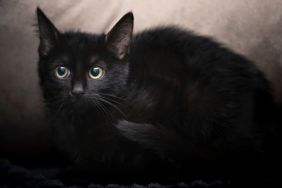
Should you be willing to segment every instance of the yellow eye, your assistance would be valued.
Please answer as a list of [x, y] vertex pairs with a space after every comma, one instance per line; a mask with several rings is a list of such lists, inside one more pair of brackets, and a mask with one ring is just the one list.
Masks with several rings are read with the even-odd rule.
[[100, 67], [96, 67], [98, 66], [94, 67], [89, 70], [89, 77], [92, 79], [101, 79], [104, 75], [104, 70]]
[[66, 67], [62, 66], [58, 66], [55, 70], [55, 74], [57, 78], [58, 77], [60, 79], [64, 79], [68, 77], [70, 73], [70, 72]]

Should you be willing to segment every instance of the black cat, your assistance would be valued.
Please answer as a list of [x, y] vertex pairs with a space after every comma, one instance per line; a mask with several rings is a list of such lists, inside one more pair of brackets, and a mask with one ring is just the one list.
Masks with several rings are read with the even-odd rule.
[[247, 165], [255, 167], [260, 159], [266, 157], [268, 152], [273, 130], [271, 119], [273, 111], [271, 91], [270, 86], [262, 74], [253, 63], [210, 39], [176, 27], [164, 27], [152, 29], [133, 35], [133, 14], [127, 12], [107, 34], [91, 34], [79, 32], [60, 32], [38, 7], [37, 11], [40, 41], [39, 50], [39, 74], [56, 146], [78, 169], [95, 172], [110, 179], [111, 173], [113, 177], [144, 176], [144, 172], [151, 177], [171, 178], [180, 175], [199, 175], [209, 172], [223, 171], [232, 167]]

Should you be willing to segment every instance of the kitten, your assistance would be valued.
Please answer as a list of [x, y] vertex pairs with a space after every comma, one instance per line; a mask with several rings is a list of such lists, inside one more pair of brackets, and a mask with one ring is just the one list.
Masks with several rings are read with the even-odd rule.
[[168, 177], [172, 179], [174, 173], [181, 175], [202, 174], [204, 169], [213, 173], [219, 169], [226, 169], [239, 164], [256, 165], [257, 160], [266, 156], [269, 144], [267, 139], [272, 131], [272, 124], [269, 120], [272, 116], [272, 98], [269, 84], [260, 71], [250, 61], [226, 48], [209, 38], [196, 35], [183, 29], [172, 26], [152, 29], [133, 35], [133, 14], [129, 12], [123, 16], [107, 34], [92, 34], [80, 32], [60, 32], [38, 7], [37, 12], [40, 42], [39, 49], [39, 75], [55, 143], [59, 151], [79, 169], [99, 172], [101, 176], [110, 177], [109, 173], [113, 171], [113, 176], [126, 177], [130, 175], [138, 177], [150, 172], [151, 177]]

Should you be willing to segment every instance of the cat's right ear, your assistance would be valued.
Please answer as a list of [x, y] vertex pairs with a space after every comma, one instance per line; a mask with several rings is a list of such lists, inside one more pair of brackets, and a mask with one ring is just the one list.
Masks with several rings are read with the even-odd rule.
[[38, 31], [40, 40], [39, 49], [39, 54], [42, 56], [46, 56], [54, 46], [56, 42], [58, 39], [60, 33], [59, 32], [56, 28], [43, 12], [40, 8], [37, 7], [37, 12], [36, 10], [37, 15], [38, 25]]

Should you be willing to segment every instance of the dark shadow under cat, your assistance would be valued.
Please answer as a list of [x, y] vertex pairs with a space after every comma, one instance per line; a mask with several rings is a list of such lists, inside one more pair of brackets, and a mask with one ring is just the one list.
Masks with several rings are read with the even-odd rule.
[[155, 181], [164, 182], [183, 181], [194, 178], [228, 177], [249, 175], [253, 172], [257, 175], [271, 173], [265, 170], [273, 168], [280, 157], [279, 146], [279, 133], [276, 128], [276, 113], [272, 98], [270, 85], [255, 65], [244, 57], [235, 53], [209, 38], [200, 36], [177, 27], [162, 27], [152, 29], [133, 35], [133, 13], [126, 13], [107, 34], [92, 34], [80, 32], [60, 32], [38, 7], [37, 11], [40, 42], [39, 49], [39, 74], [54, 143], [59, 152], [71, 162], [74, 175], [66, 176], [69, 180], [90, 178], [98, 182], [150, 182]]

